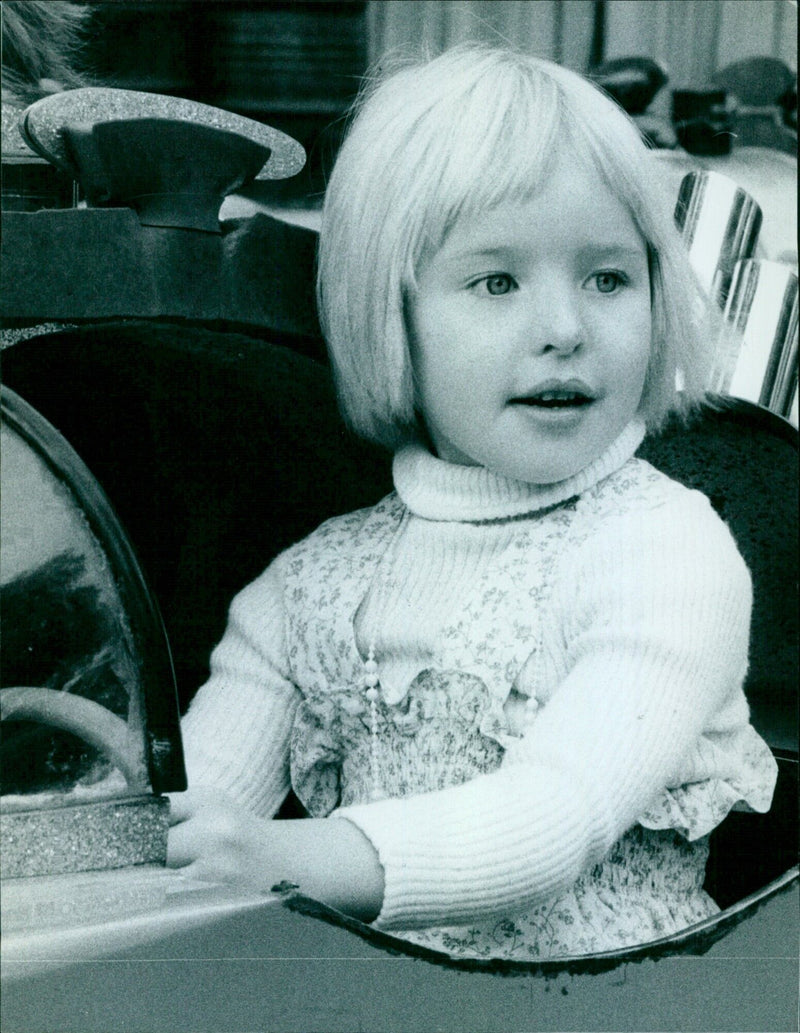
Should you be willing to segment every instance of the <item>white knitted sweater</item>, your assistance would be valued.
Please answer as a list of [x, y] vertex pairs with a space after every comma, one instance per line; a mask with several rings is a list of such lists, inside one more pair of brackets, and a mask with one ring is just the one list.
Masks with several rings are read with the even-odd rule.
[[[213, 653], [211, 678], [198, 693], [182, 725], [190, 785], [205, 783], [225, 788], [262, 816], [274, 814], [291, 785], [313, 813], [349, 818], [371, 839], [385, 872], [385, 898], [377, 924], [389, 929], [444, 925], [517, 911], [563, 892], [637, 822], [648, 828], [679, 828], [688, 839], [704, 836], [741, 799], [760, 812], [769, 809], [776, 767], [766, 746], [751, 727], [742, 686], [746, 670], [752, 584], [731, 535], [706, 500], [633, 457], [644, 433], [637, 421], [589, 468], [560, 485], [538, 486], [505, 480], [481, 468], [451, 466], [414, 445], [397, 453], [394, 464], [395, 493], [373, 509], [334, 519], [277, 558], [232, 604], [226, 635]], [[301, 713], [325, 698], [363, 698], [363, 661], [374, 645], [384, 703], [399, 706], [420, 671], [461, 671], [481, 680], [491, 700], [479, 730], [499, 745], [502, 761], [496, 770], [439, 788], [384, 800], [337, 807], [337, 758], [306, 751]], [[529, 697], [540, 704], [532, 724], [521, 720]]]

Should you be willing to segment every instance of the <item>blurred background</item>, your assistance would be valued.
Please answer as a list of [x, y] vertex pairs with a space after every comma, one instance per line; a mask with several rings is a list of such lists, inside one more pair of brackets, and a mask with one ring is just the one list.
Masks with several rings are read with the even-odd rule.
[[309, 200], [320, 193], [341, 132], [342, 116], [355, 95], [361, 75], [371, 66], [399, 53], [436, 53], [466, 39], [508, 43], [581, 72], [606, 71], [628, 95], [621, 98], [630, 111], [632, 69], [619, 68], [619, 59], [637, 58], [639, 76], [650, 75], [649, 90], [633, 98], [657, 146], [675, 146], [670, 129], [675, 90], [707, 95], [713, 86], [726, 89], [721, 118], [735, 105], [739, 110], [738, 142], [769, 146], [794, 153], [796, 145], [797, 4], [791, 0], [360, 0], [269, 2], [265, 0], [113, 0], [76, 5], [86, 10], [82, 48], [76, 56], [81, 70], [104, 85], [177, 95], [208, 103], [272, 124], [302, 142], [310, 157], [304, 174], [274, 189], [286, 197]]

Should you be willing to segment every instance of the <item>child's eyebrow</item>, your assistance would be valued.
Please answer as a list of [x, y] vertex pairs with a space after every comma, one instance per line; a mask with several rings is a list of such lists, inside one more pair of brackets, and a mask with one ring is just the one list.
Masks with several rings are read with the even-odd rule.
[[578, 250], [579, 259], [588, 261], [633, 260], [639, 260], [647, 257], [647, 250], [643, 242], [639, 244], [615, 243], [590, 244]]
[[[648, 255], [645, 244], [615, 243], [590, 243], [576, 250], [576, 256], [579, 262], [618, 261], [640, 261]], [[505, 261], [512, 261], [517, 257], [527, 257], [525, 247], [514, 243], [456, 249], [449, 257], [449, 261], [459, 265], [488, 260]]]
[[492, 246], [458, 249], [454, 251], [450, 257], [451, 261], [459, 263], [470, 263], [476, 261], [499, 259], [512, 259], [524, 250], [520, 247], [510, 244], [499, 244]]

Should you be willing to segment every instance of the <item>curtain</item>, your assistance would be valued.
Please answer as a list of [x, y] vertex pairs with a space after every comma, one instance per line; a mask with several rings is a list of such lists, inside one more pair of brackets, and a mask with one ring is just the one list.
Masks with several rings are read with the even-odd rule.
[[596, 7], [594, 0], [371, 0], [367, 9], [368, 51], [371, 63], [377, 62], [387, 54], [422, 53], [433, 56], [458, 43], [469, 41], [481, 41], [498, 45], [511, 44], [539, 57], [557, 61], [581, 72], [588, 66], [591, 51]]
[[[789, 0], [553, 0], [370, 0], [367, 6], [368, 52], [371, 63], [391, 52], [420, 51], [434, 55], [462, 41], [478, 40], [500, 44], [507, 42], [537, 56], [554, 60], [578, 71], [586, 71], [593, 57], [646, 56], [665, 66], [673, 89], [707, 84], [715, 71], [741, 58], [757, 55], [778, 57], [796, 71], [797, 51], [797, 4]], [[595, 53], [600, 36], [604, 44], [602, 54]]]

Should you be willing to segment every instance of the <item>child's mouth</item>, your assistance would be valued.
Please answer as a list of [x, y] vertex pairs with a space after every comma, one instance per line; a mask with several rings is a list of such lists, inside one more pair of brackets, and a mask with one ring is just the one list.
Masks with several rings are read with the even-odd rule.
[[539, 394], [521, 398], [515, 400], [521, 404], [549, 409], [558, 409], [582, 407], [590, 403], [593, 399], [581, 392], [563, 391], [546, 391]]
[[543, 383], [533, 388], [530, 392], [512, 399], [512, 403], [545, 411], [575, 411], [585, 407], [592, 403], [596, 397], [593, 390], [579, 380], [572, 381]]

